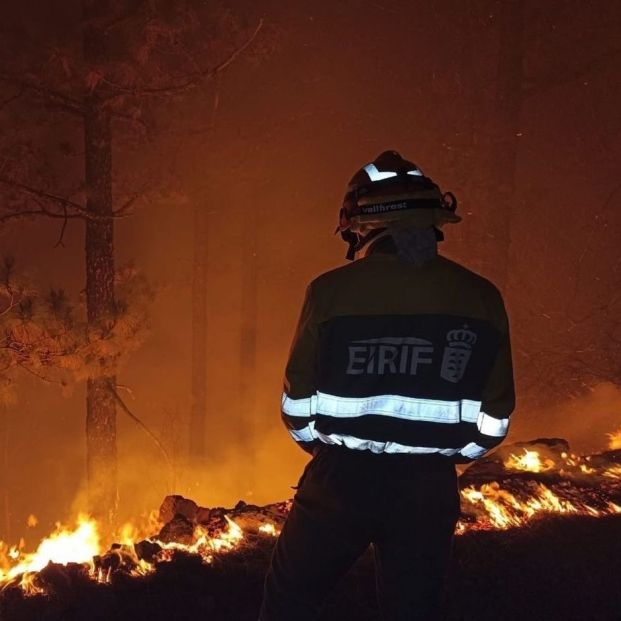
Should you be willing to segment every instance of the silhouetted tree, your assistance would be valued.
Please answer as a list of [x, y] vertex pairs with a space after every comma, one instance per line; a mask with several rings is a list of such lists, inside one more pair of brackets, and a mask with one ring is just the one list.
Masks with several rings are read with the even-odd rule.
[[562, 57], [558, 64], [547, 62], [543, 67], [537, 62], [530, 62], [536, 67], [527, 72], [527, 60], [532, 54], [533, 47], [540, 45], [546, 38], [546, 31], [539, 27], [540, 17], [536, 8], [525, 0], [503, 0], [490, 5], [497, 23], [498, 42], [495, 80], [491, 92], [492, 96], [489, 123], [485, 131], [488, 138], [487, 162], [486, 167], [489, 177], [484, 194], [485, 211], [477, 244], [485, 275], [489, 277], [503, 290], [508, 286], [509, 255], [511, 244], [511, 225], [516, 179], [516, 168], [522, 132], [520, 126], [525, 105], [552, 89], [564, 84], [575, 83], [602, 70], [621, 56], [621, 46], [605, 43], [601, 50], [593, 49], [583, 50], [581, 39], [570, 44], [571, 55]]
[[[198, 1], [178, 2], [131, 0], [84, 0], [62, 7], [67, 13], [63, 22], [54, 15], [48, 15], [49, 22], [31, 18], [42, 13], [38, 4], [23, 7], [23, 15], [8, 14], [3, 23], [15, 22], [15, 27], [5, 39], [4, 59], [13, 59], [0, 68], [0, 81], [15, 91], [2, 105], [17, 119], [27, 123], [28, 117], [19, 113], [25, 100], [31, 111], [36, 103], [59, 125], [68, 113], [74, 121], [70, 140], [61, 140], [65, 150], [75, 155], [75, 147], [66, 143], [82, 141], [83, 170], [57, 171], [58, 161], [37, 159], [42, 149], [35, 136], [21, 136], [4, 134], [0, 182], [6, 190], [0, 221], [35, 215], [61, 220], [60, 243], [69, 218], [85, 221], [86, 297], [87, 333], [97, 342], [106, 342], [118, 323], [119, 309], [115, 295], [114, 220], [129, 215], [138, 202], [145, 200], [153, 188], [146, 189], [153, 180], [139, 177], [132, 188], [121, 188], [112, 162], [119, 131], [129, 131], [133, 142], [152, 135], [156, 129], [150, 121], [158, 104], [174, 101], [224, 70], [253, 40], [262, 24], [251, 32], [239, 27], [229, 13], [223, 17]], [[114, 357], [101, 350], [88, 367], [87, 388], [87, 469], [92, 509], [103, 518], [112, 519], [116, 511], [116, 366]], [[48, 125], [47, 130], [51, 136], [60, 130]], [[16, 56], [8, 53], [10, 49], [24, 51]]]

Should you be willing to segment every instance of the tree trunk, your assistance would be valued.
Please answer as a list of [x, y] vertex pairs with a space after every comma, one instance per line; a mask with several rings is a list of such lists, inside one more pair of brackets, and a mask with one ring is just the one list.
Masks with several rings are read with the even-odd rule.
[[255, 210], [251, 209], [244, 217], [243, 224], [242, 255], [241, 321], [240, 348], [239, 402], [238, 425], [238, 437], [241, 447], [246, 451], [248, 456], [245, 461], [246, 471], [240, 470], [244, 479], [242, 483], [248, 488], [252, 486], [254, 475], [254, 453], [250, 450], [256, 419], [256, 370], [258, 286], [257, 243], [257, 234], [258, 218]]
[[192, 374], [191, 397], [191, 410], [189, 430], [189, 450], [191, 462], [195, 464], [203, 462], [206, 456], [205, 435], [207, 400], [207, 284], [208, 216], [204, 205], [198, 200], [194, 208], [194, 246], [192, 296]]
[[513, 207], [516, 167], [520, 136], [520, 120], [524, 97], [524, 70], [523, 66], [524, 46], [524, 0], [507, 0], [499, 4], [499, 51], [494, 102], [492, 113], [488, 170], [489, 178], [486, 207], [477, 244], [482, 262], [481, 271], [502, 290], [507, 287], [509, 255], [511, 241], [510, 226]]
[[[110, 114], [96, 86], [88, 92], [84, 101], [84, 130], [86, 207], [91, 217], [86, 220], [85, 250], [86, 262], [86, 299], [88, 328], [91, 338], [105, 338], [114, 320], [115, 305], [114, 290], [114, 267], [112, 181], [112, 140]], [[118, 507], [116, 433], [116, 410], [114, 397], [109, 387], [115, 387], [116, 377], [110, 372], [109, 361], [101, 359], [101, 372], [88, 379], [86, 388], [87, 414], [86, 423], [87, 465], [90, 511], [110, 526], [114, 523]], [[105, 33], [97, 25], [97, 19], [108, 11], [108, 2], [100, 0], [84, 0], [84, 54], [87, 64], [94, 70], [106, 57]]]
[[7, 541], [11, 541], [10, 489], [8, 483], [10, 470], [9, 463], [9, 422], [8, 407], [4, 404], [0, 402], [0, 484], [1, 494], [3, 527], [0, 533], [0, 539]]

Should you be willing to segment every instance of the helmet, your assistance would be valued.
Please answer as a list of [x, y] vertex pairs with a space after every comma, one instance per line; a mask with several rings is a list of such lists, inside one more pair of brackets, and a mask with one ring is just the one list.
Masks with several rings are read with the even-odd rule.
[[349, 245], [346, 259], [353, 260], [355, 253], [371, 240], [392, 228], [407, 227], [411, 226], [421, 228], [435, 227], [437, 240], [444, 240], [440, 227], [447, 222], [455, 223], [462, 219], [456, 214], [457, 200], [451, 192], [442, 193], [437, 185], [429, 178], [424, 175], [421, 169], [411, 162], [402, 158], [397, 151], [384, 151], [372, 162], [360, 169], [349, 182], [340, 213], [339, 224], [336, 230]]

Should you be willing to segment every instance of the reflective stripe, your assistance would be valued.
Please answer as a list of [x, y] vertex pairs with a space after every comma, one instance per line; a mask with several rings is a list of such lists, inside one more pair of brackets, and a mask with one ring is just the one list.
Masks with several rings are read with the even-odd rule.
[[[282, 399], [282, 410], [286, 415], [294, 417], [310, 417], [317, 414], [342, 418], [352, 418], [371, 414], [389, 416], [398, 419], [446, 424], [456, 424], [463, 422], [476, 424], [480, 433], [491, 437], [503, 437], [507, 434], [510, 418], [497, 419], [480, 410], [481, 402], [472, 400], [448, 401], [407, 397], [396, 395], [385, 395], [357, 398], [336, 396], [325, 393], [318, 393], [310, 397], [294, 399], [283, 392]], [[459, 453], [468, 458], [477, 459], [489, 450], [473, 442], [461, 449], [448, 449], [410, 446], [392, 442], [382, 442], [362, 439], [352, 436], [340, 434], [322, 434], [314, 429], [315, 421], [311, 421], [307, 426], [297, 430], [289, 430], [293, 438], [299, 442], [309, 442], [318, 438], [329, 444], [343, 444], [349, 448], [364, 450], [369, 450], [373, 452], [429, 454], [436, 453], [449, 456]]]
[[310, 442], [315, 440], [314, 421], [311, 421], [308, 426], [298, 430], [293, 429], [289, 429], [290, 435], [298, 442]]
[[332, 434], [324, 434], [315, 430], [314, 435], [326, 444], [343, 445], [350, 449], [363, 450], [369, 450], [374, 453], [387, 453], [432, 454], [439, 454], [447, 456], [452, 456], [461, 451], [457, 448], [442, 449], [431, 447], [418, 447], [405, 445], [394, 442], [382, 442], [358, 438], [354, 436], [334, 433]]
[[296, 416], [309, 417], [316, 413], [317, 396], [316, 395], [306, 398], [295, 399], [291, 398], [285, 393], [283, 392], [281, 403], [281, 408], [284, 413], [290, 416]]
[[481, 402], [469, 400], [453, 401], [446, 401], [408, 397], [396, 395], [383, 395], [359, 398], [341, 397], [319, 392], [317, 396], [316, 413], [337, 417], [357, 417], [370, 414], [391, 416], [397, 418], [409, 420], [456, 424], [462, 421], [476, 423], [479, 418]]
[[397, 176], [397, 172], [380, 172], [372, 162], [364, 167], [365, 172], [367, 173], [371, 181], [374, 182], [382, 180], [388, 178]]
[[460, 454], [468, 458], [475, 459], [479, 458], [489, 450], [473, 442], [472, 442], [463, 447], [459, 452]]
[[481, 410], [477, 422], [477, 427], [480, 433], [495, 437], [503, 437], [507, 435], [510, 418], [499, 419], [492, 417]]
[[413, 170], [407, 171], [407, 174], [410, 175], [419, 176], [423, 176], [423, 175], [422, 171], [421, 171], [417, 169]]

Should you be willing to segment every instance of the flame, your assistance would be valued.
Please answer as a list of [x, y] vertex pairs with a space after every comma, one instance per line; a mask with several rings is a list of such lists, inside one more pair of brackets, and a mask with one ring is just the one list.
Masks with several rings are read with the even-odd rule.
[[621, 449], [621, 428], [615, 432], [608, 435], [609, 441], [609, 450], [616, 450]]
[[524, 499], [520, 499], [514, 494], [500, 487], [498, 482], [481, 485], [478, 489], [471, 485], [463, 490], [461, 494], [465, 504], [469, 504], [483, 511], [481, 517], [474, 525], [460, 524], [459, 533], [468, 530], [488, 530], [492, 529], [503, 530], [513, 527], [523, 526], [535, 518], [544, 514], [576, 514], [589, 515], [595, 517], [621, 513], [621, 507], [612, 502], [607, 502], [603, 508], [597, 509], [586, 502], [566, 500], [560, 497], [544, 484], [535, 482]]
[[535, 451], [524, 449], [523, 454], [518, 456], [519, 455], [511, 454], [505, 461], [503, 466], [507, 469], [511, 469], [532, 472], [543, 472], [551, 469], [555, 467], [555, 462], [548, 458], [543, 460], [537, 451]]
[[[621, 464], [563, 452], [555, 460], [531, 449], [524, 449], [518, 454], [510, 454], [503, 464], [505, 475], [502, 480], [469, 486], [461, 491], [463, 516], [456, 527], [457, 535], [476, 530], [502, 530], [524, 526], [543, 515], [556, 514], [570, 514], [596, 517], [621, 513], [621, 506], [609, 499], [621, 497]], [[117, 545], [107, 552], [102, 546], [98, 522], [86, 515], [79, 515], [72, 529], [57, 523], [55, 531], [41, 541], [35, 553], [26, 553], [24, 539], [12, 547], [0, 541], [0, 590], [8, 584], [18, 585], [26, 595], [44, 593], [41, 581], [37, 581], [38, 572], [51, 562], [57, 564], [77, 563], [85, 566], [91, 579], [104, 584], [111, 582], [112, 566], [118, 566], [117, 560], [134, 576], [142, 576], [155, 571], [157, 563], [171, 561], [177, 550], [199, 555], [205, 563], [212, 563], [216, 555], [234, 551], [250, 541], [241, 526], [230, 515], [224, 515], [224, 525], [217, 528], [198, 525], [194, 527], [191, 543], [165, 542], [147, 535], [161, 530], [158, 513], [154, 511], [143, 516], [135, 523], [126, 523], [115, 534]], [[281, 532], [274, 522], [259, 517], [260, 523], [252, 527], [252, 533], [275, 538]], [[154, 551], [149, 561], [139, 557], [134, 544], [140, 541], [152, 543]], [[539, 477], [525, 478], [521, 475], [511, 475], [512, 471], [542, 473]], [[26, 522], [30, 526], [37, 525], [36, 517], [31, 515]], [[281, 504], [285, 513], [291, 509], [291, 500]], [[104, 562], [106, 558], [116, 563]]]
[[[478, 487], [470, 486], [460, 492], [465, 506], [472, 507], [478, 519], [475, 524], [461, 523], [457, 532], [463, 532], [467, 530], [500, 529], [522, 526], [542, 514], [582, 514], [596, 517], [621, 513], [621, 508], [612, 501], [598, 502], [599, 508], [592, 506], [586, 498], [577, 498], [570, 500], [560, 496], [544, 484], [531, 481], [517, 486], [517, 491], [505, 489], [497, 482], [487, 483]], [[597, 467], [593, 465], [591, 456], [583, 457], [571, 453], [562, 452], [557, 463], [549, 457], [544, 457], [536, 450], [524, 449], [521, 455], [511, 454], [503, 463], [504, 469], [536, 473], [544, 473], [556, 469], [555, 474], [567, 480], [577, 480], [581, 477], [588, 476], [602, 481], [611, 480], [618, 484], [616, 494], [621, 491], [621, 466]], [[567, 487], [562, 492], [567, 495]]]
[[21, 575], [20, 585], [26, 592], [35, 592], [36, 589], [32, 583], [32, 574], [41, 570], [50, 562], [59, 564], [78, 563], [93, 564], [93, 557], [100, 553], [100, 538], [96, 521], [85, 515], [79, 515], [76, 521], [76, 527], [72, 530], [58, 523], [54, 532], [48, 537], [42, 540], [35, 553], [25, 554], [14, 546], [9, 549], [8, 556], [15, 562], [7, 569], [0, 568], [0, 583], [9, 581]]

